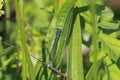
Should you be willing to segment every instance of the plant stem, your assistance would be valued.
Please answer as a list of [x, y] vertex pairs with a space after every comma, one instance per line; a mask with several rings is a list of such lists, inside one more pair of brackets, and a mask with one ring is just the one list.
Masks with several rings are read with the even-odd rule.
[[54, 6], [55, 14], [58, 9], [59, 7], [59, 0], [54, 0]]
[[96, 1], [95, 0], [91, 0], [90, 7], [90, 9], [92, 18], [91, 22], [92, 20], [91, 26], [92, 24], [92, 42], [91, 51], [91, 55], [90, 53], [91, 57], [90, 60], [93, 62], [96, 60], [98, 51], [98, 42], [97, 37], [98, 39], [97, 32], [97, 18], [96, 7], [96, 3], [95, 5]]
[[28, 68], [29, 76], [31, 80], [35, 80], [34, 72], [32, 63], [30, 57], [26, 42], [25, 31], [24, 25], [23, 12], [23, 0], [20, 0], [19, 2], [16, 0], [14, 0], [15, 5], [16, 15], [17, 20], [18, 24], [17, 22], [20, 37], [21, 44], [22, 50], [23, 65], [22, 68], [23, 66], [22, 70], [23, 68], [22, 72], [23, 70], [23, 76], [22, 74], [23, 80], [26, 80], [27, 76], [27, 66]]

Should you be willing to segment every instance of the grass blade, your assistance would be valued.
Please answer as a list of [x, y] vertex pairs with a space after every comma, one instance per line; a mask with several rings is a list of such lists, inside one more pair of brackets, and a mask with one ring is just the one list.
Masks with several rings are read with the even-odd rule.
[[86, 80], [97, 80], [98, 72], [98, 70], [101, 64], [105, 58], [107, 56], [105, 56], [103, 57], [97, 61], [93, 63], [92, 67], [91, 67], [86, 76]]
[[7, 55], [9, 52], [10, 51], [15, 48], [13, 47], [9, 47], [7, 48], [6, 48], [1, 51], [0, 52], [0, 57]]
[[100, 36], [100, 37], [102, 44], [102, 50], [103, 52], [108, 54], [108, 56], [116, 62], [119, 58], [120, 54], [120, 41], [114, 38], [112, 38], [109, 36], [101, 33]]
[[56, 54], [55, 53], [55, 57], [53, 61], [54, 66], [57, 66], [55, 65], [59, 66], [60, 61], [64, 48], [64, 47], [66, 43], [67, 37], [71, 28], [72, 19], [73, 15], [73, 10], [71, 10], [70, 15], [69, 13], [68, 20], [66, 22], [65, 27], [64, 27], [60, 38], [59, 43]]
[[22, 54], [23, 62], [23, 66], [22, 64], [23, 69], [22, 72], [23, 70], [22, 78], [23, 76], [23, 80], [26, 80], [27, 76], [27, 66], [28, 68], [29, 76], [31, 80], [35, 80], [34, 72], [32, 63], [30, 57], [28, 49], [26, 44], [25, 31], [23, 19], [23, 0], [20, 0], [19, 2], [16, 0], [14, 0], [15, 7], [16, 13], [17, 23], [18, 21], [17, 26], [18, 24], [18, 29], [20, 32], [20, 37], [22, 48], [23, 56]]
[[62, 29], [62, 33], [59, 43], [58, 48], [56, 53], [57, 53], [55, 56], [54, 61], [55, 62], [53, 62], [55, 66], [59, 64], [63, 50], [66, 42], [68, 32], [70, 29], [71, 20], [72, 18], [71, 19], [72, 13], [72, 11], [73, 7], [77, 0], [68, 0], [70, 1], [66, 0], [65, 2], [61, 7], [59, 11], [59, 13], [57, 17], [58, 18], [56, 24], [57, 28], [58, 28]]
[[91, 21], [92, 29], [92, 43], [91, 48], [90, 59], [92, 62], [96, 61], [98, 54], [97, 54], [99, 50], [98, 46], [98, 42], [97, 29], [97, 18], [96, 7], [95, 3], [96, 5], [96, 0], [90, 0], [90, 8], [92, 19], [91, 18], [92, 23]]
[[63, 4], [62, 6], [61, 4], [61, 6], [57, 11], [54, 16], [52, 21], [50, 25], [50, 29], [49, 27], [47, 36], [46, 40], [47, 42], [47, 46], [49, 49], [49, 53], [51, 51], [53, 43], [55, 37], [56, 29], [59, 28], [63, 30], [64, 25], [65, 27], [66, 19], [67, 19], [70, 12], [72, 8], [76, 2], [78, 0], [66, 0]]
[[68, 76], [73, 80], [73, 79], [76, 80], [84, 80], [83, 65], [82, 50], [82, 40], [81, 31], [80, 24], [79, 15], [77, 15], [73, 29], [72, 36], [70, 42], [69, 48], [68, 61], [68, 67], [67, 65], [68, 69]]

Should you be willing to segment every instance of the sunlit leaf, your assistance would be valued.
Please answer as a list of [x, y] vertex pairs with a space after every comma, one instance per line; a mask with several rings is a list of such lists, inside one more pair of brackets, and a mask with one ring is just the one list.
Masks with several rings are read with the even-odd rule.
[[114, 15], [113, 11], [109, 8], [107, 7], [106, 6], [105, 10], [102, 11], [101, 18], [102, 21], [107, 21], [112, 20], [112, 19]]
[[78, 80], [84, 80], [83, 66], [82, 51], [82, 40], [81, 31], [80, 22], [79, 15], [77, 15], [74, 26], [73, 25], [73, 30], [71, 38], [69, 45], [68, 58], [68, 66], [67, 64], [68, 68], [67, 66], [68, 70], [68, 75], [71, 79]]
[[98, 76], [99, 68], [105, 57], [106, 56], [103, 57], [97, 61], [92, 64], [92, 66], [88, 72], [85, 78], [87, 79], [85, 80], [97, 80]]
[[0, 0], [0, 16], [4, 14], [4, 12], [5, 11], [1, 10], [3, 6], [3, 0]]
[[115, 61], [117, 61], [118, 57], [119, 59], [120, 53], [120, 41], [116, 39], [111, 37], [104, 34], [101, 34], [100, 37], [102, 44], [102, 50], [109, 55], [109, 57]]
[[52, 61], [57, 65], [58, 65], [63, 51], [66, 41], [67, 36], [68, 32], [67, 34], [68, 29], [70, 29], [70, 25], [68, 24], [71, 24], [71, 20], [69, 19], [71, 19], [71, 15], [73, 7], [77, 0], [66, 0], [63, 5], [59, 8], [58, 13], [57, 11], [54, 17], [52, 22], [51, 23], [47, 37], [48, 41], [48, 46], [50, 49], [54, 46], [52, 46], [54, 39], [56, 33], [55, 33], [57, 28], [61, 29], [62, 31], [60, 42], [59, 44], [61, 44], [58, 46], [57, 55], [55, 55], [55, 59]]
[[120, 24], [120, 23], [112, 22], [105, 21], [101, 22], [97, 25], [104, 29], [110, 29], [114, 30], [119, 28]]
[[13, 57], [10, 58], [6, 60], [2, 63], [2, 67], [0, 67], [0, 71], [4, 70], [6, 67], [7, 69], [7, 67], [11, 61], [12, 59], [13, 61]]

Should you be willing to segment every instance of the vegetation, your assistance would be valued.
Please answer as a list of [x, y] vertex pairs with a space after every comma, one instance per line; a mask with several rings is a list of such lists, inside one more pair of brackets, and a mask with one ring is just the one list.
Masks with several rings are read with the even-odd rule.
[[[119, 71], [120, 65], [120, 22], [118, 18], [116, 18], [116, 9], [110, 8], [111, 4], [107, 4], [102, 0], [4, 0], [0, 0], [0, 80], [119, 80], [120, 70]], [[118, 10], [117, 12], [119, 12], [119, 8]]]

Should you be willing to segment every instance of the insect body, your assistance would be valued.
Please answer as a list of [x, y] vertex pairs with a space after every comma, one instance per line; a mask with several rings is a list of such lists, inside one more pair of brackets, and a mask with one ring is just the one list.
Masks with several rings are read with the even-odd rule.
[[52, 49], [50, 56], [50, 61], [52, 61], [53, 57], [56, 52], [58, 41], [60, 37], [61, 31], [61, 29], [57, 29], [56, 36]]

